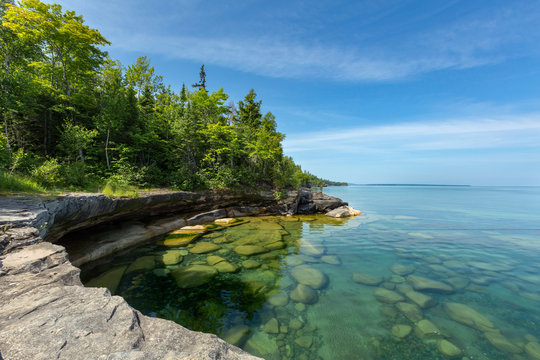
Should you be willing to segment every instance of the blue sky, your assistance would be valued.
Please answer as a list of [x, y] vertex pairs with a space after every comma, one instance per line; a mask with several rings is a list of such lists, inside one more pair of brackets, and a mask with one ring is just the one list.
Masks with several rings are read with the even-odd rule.
[[237, 1], [167, 0], [156, 2], [133, 0], [62, 0], [56, 2], [83, 15], [88, 25], [98, 29], [113, 44], [106, 50], [125, 65], [133, 63], [138, 56], [147, 55], [156, 69], [174, 89], [197, 82], [200, 64], [205, 64], [209, 89], [216, 90], [222, 87], [236, 102], [253, 87], [263, 102], [263, 110], [276, 114], [279, 130], [287, 135], [283, 149], [307, 170], [322, 177], [356, 183], [420, 183], [488, 185], [540, 185], [540, 1], [466, 1], [409, 0], [399, 1]]

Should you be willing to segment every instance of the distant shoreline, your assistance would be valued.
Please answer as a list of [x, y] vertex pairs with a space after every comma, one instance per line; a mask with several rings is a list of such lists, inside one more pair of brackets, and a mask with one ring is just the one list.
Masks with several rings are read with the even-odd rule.
[[405, 186], [424, 187], [428, 186], [431, 187], [470, 187], [473, 185], [464, 185], [438, 184], [350, 184], [348, 185], [368, 186]]

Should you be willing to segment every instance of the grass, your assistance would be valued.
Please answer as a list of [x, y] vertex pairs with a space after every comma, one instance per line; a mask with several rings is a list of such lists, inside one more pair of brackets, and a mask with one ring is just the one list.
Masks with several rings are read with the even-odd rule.
[[9, 174], [5, 172], [0, 172], [0, 194], [5, 195], [13, 193], [44, 193], [48, 190], [33, 180], [25, 177], [13, 174]]
[[139, 197], [139, 192], [133, 187], [116, 183], [108, 182], [101, 191], [105, 196], [112, 198], [120, 197], [137, 198]]

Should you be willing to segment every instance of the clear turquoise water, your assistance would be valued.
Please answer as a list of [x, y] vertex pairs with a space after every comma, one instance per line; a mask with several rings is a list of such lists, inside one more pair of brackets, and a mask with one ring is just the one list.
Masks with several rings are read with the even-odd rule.
[[[283, 218], [253, 219], [251, 223], [205, 236], [198, 241], [218, 243], [222, 248], [210, 254], [193, 254], [183, 247], [185, 256], [180, 264], [168, 267], [157, 261], [167, 249], [153, 242], [137, 248], [83, 274], [83, 279], [94, 279], [91, 285], [100, 286], [95, 277], [113, 269], [121, 269], [121, 280], [116, 292], [143, 313], [170, 319], [190, 328], [214, 333], [236, 343], [248, 351], [268, 359], [447, 359], [440, 348], [444, 339], [459, 349], [458, 359], [536, 359], [536, 347], [540, 334], [540, 188], [466, 187], [349, 186], [325, 188], [325, 193], [342, 198], [364, 213], [350, 220], [332, 220], [319, 217], [290, 222]], [[248, 257], [263, 265], [257, 269], [248, 270], [242, 267], [243, 257], [233, 251], [238, 242], [255, 231], [263, 235], [270, 233], [249, 228], [264, 228], [264, 221], [282, 226], [287, 232], [281, 231], [286, 247], [269, 252], [275, 259], [259, 255]], [[239, 268], [236, 273], [221, 273], [199, 288], [180, 289], [169, 272], [176, 268], [205, 262], [209, 255], [218, 255]], [[401, 277], [391, 271], [396, 264], [411, 268], [413, 276], [431, 279], [450, 287], [449, 294], [427, 288], [416, 291], [430, 297], [435, 305], [424, 308], [415, 307], [412, 315], [401, 310], [399, 303], [415, 304], [406, 294], [414, 283], [407, 275]], [[292, 274], [299, 263], [322, 272], [328, 279], [327, 285], [315, 291], [318, 301], [304, 306], [292, 299], [298, 281]], [[156, 258], [153, 267], [134, 271], [124, 270], [143, 256]], [[354, 273], [381, 278], [377, 285], [367, 285], [353, 281]], [[392, 328], [396, 325], [411, 326], [412, 332], [403, 338], [393, 335]], [[313, 256], [310, 245], [327, 255], [339, 258], [340, 264], [327, 264], [321, 254]], [[398, 303], [374, 295], [388, 289], [401, 298]], [[422, 332], [426, 320], [432, 323], [436, 331]], [[449, 310], [453, 303], [467, 305], [456, 311]], [[284, 301], [276, 305], [276, 294]], [[277, 319], [278, 333], [273, 329]]]

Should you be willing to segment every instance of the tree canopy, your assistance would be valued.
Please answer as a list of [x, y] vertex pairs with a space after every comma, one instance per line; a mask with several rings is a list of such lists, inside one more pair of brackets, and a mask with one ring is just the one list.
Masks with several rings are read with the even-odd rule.
[[83, 187], [89, 184], [113, 181], [147, 187], [168, 187], [186, 190], [204, 188], [230, 188], [240, 186], [260, 186], [279, 189], [307, 184], [322, 185], [321, 180], [305, 172], [288, 157], [284, 156], [281, 143], [285, 136], [277, 130], [275, 117], [270, 113], [262, 114], [262, 102], [252, 88], [238, 104], [228, 101], [229, 97], [222, 88], [212, 91], [207, 88], [205, 67], [201, 66], [199, 82], [190, 91], [184, 84], [178, 94], [163, 83], [163, 77], [156, 74], [149, 58], [142, 56], [126, 67], [117, 60], [109, 58], [103, 47], [110, 43], [96, 30], [85, 25], [83, 17], [72, 11], [64, 11], [60, 5], [43, 3], [38, 0], [22, 0], [16, 4], [8, 0], [0, 0], [0, 78], [2, 123], [0, 141], [0, 171], [30, 176], [46, 186]]

